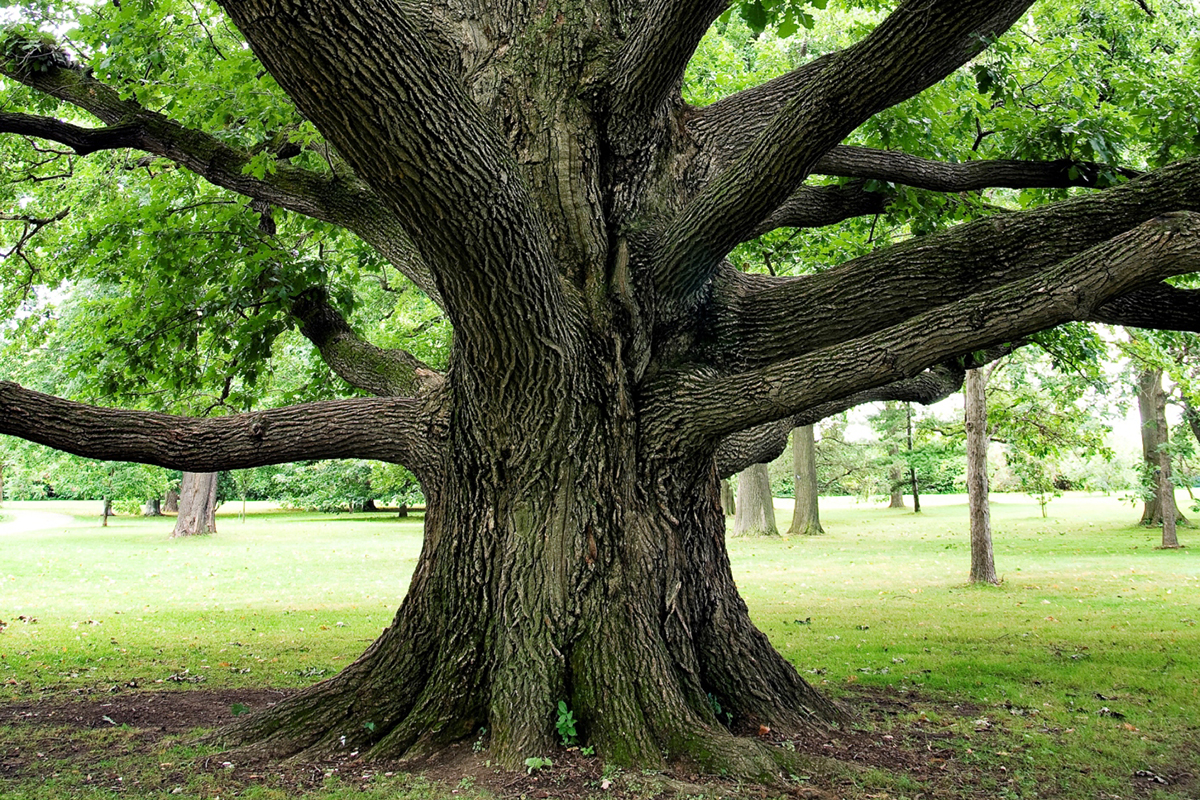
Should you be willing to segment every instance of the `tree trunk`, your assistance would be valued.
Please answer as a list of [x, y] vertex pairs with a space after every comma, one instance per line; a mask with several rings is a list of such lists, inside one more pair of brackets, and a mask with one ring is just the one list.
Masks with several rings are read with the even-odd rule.
[[112, 504], [112, 500], [110, 496], [103, 499], [103, 505], [101, 519], [101, 527], [107, 527], [109, 517], [113, 515]]
[[967, 370], [965, 382], [965, 419], [967, 458], [967, 485], [968, 489], [971, 550], [970, 582], [975, 583], [999, 584], [995, 568], [990, 523], [989, 494], [987, 466], [988, 435], [987, 430], [986, 377], [982, 370]]
[[[920, 513], [920, 502], [918, 481], [915, 468], [910, 461], [909, 473], [914, 509], [914, 513]], [[913, 452], [913, 439], [912, 408], [911, 403], [906, 403], [906, 413], [907, 445], [910, 458]]]
[[[1168, 425], [1165, 413], [1165, 395], [1162, 385], [1162, 369], [1147, 369], [1139, 372], [1137, 377], [1139, 418], [1140, 416], [1144, 480], [1149, 484], [1140, 524], [1150, 527], [1161, 526], [1164, 518], [1163, 514], [1160, 470], [1166, 453], [1169, 480]], [[1174, 512], [1175, 522], [1187, 522], [1176, 507]]]
[[[1172, 549], [1179, 547], [1176, 531], [1177, 516], [1173, 482], [1171, 478], [1171, 454], [1166, 441], [1164, 441], [1158, 452], [1157, 486], [1156, 486], [1162, 520], [1162, 529], [1161, 548]], [[1165, 440], [1166, 434], [1165, 394], [1161, 389], [1161, 382], [1158, 383], [1159, 390], [1155, 399], [1155, 418], [1162, 423]]]
[[141, 511], [142, 516], [155, 517], [162, 516], [161, 501], [158, 497], [148, 499], [144, 504]]
[[216, 505], [217, 473], [200, 473], [184, 472], [179, 498], [179, 510], [177, 520], [171, 538], [216, 533], [215, 515]]
[[897, 509], [906, 508], [904, 500], [904, 487], [906, 480], [904, 472], [904, 465], [898, 460], [899, 448], [894, 444], [889, 446], [888, 453], [892, 460], [889, 467], [890, 499], [888, 508]]
[[[704, 769], [775, 777], [787, 751], [731, 736], [714, 712], [714, 701], [732, 714], [733, 726], [795, 731], [842, 713], [810, 688], [752, 624], [734, 585], [724, 544], [718, 481], [711, 456], [679, 464], [653, 459], [638, 466], [631, 419], [612, 418], [607, 404], [543, 414], [512, 414], [514, 420], [558, 419], [560, 441], [542, 430], [527, 447], [453, 426], [444, 482], [427, 482], [426, 542], [406, 597], [393, 623], [359, 660], [339, 674], [254, 716], [242, 717], [220, 739], [277, 755], [361, 752], [366, 757], [415, 757], [487, 729], [490, 757], [512, 768], [531, 755], [552, 753], [558, 700], [566, 703], [579, 721], [580, 736], [613, 764], [662, 765], [661, 759], [686, 757]], [[499, 447], [510, 448], [506, 476], [496, 473]], [[755, 490], [766, 495], [763, 464]], [[765, 507], [743, 495], [738, 507]]]
[[768, 464], [754, 464], [739, 474], [733, 536], [779, 536], [774, 511]]
[[165, 495], [162, 507], [162, 511], [169, 513], [179, 513], [179, 492], [173, 488], [167, 491]]
[[820, 523], [818, 502], [819, 488], [816, 470], [814, 427], [809, 425], [796, 428], [793, 433], [794, 496], [795, 500], [793, 519], [789, 531], [789, 535], [808, 535], [825, 533]]
[[736, 515], [736, 503], [734, 490], [732, 485], [730, 479], [726, 478], [720, 481], [720, 500], [722, 509], [725, 516], [732, 517]]

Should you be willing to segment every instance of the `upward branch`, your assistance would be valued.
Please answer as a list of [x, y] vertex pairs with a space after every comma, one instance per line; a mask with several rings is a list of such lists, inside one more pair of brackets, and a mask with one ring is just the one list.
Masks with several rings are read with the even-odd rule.
[[662, 238], [662, 252], [655, 269], [655, 282], [661, 293], [685, 303], [708, 282], [721, 259], [796, 189], [824, 154], [871, 115], [907, 98], [938, 81], [984, 48], [987, 38], [1001, 32], [1015, 22], [1033, 0], [994, 2], [983, 0], [907, 0], [870, 35], [851, 48], [825, 57], [804, 68], [805, 81], [737, 160], [715, 178], [669, 227]]
[[408, 229], [418, 233], [415, 243], [434, 274], [460, 345], [457, 351], [466, 365], [487, 374], [503, 368], [531, 374], [578, 345], [578, 300], [569, 295], [554, 262], [547, 232], [507, 146], [485, 118], [456, 74], [451, 74], [435, 56], [415, 24], [397, 3], [330, 0], [280, 4], [271, 0], [224, 0], [223, 5], [266, 67], [303, 112], [333, 144]]

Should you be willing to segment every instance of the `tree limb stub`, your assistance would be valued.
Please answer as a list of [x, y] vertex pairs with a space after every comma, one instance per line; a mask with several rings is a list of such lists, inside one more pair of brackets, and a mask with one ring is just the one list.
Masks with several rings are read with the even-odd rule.
[[438, 406], [434, 400], [360, 398], [296, 405], [278, 409], [206, 419], [97, 407], [27, 390], [12, 382], [0, 382], [0, 434], [12, 435], [88, 458], [136, 462], [193, 472], [209, 472], [315, 459], [364, 458], [403, 464], [423, 480], [430, 478], [438, 463]]
[[307, 291], [292, 303], [291, 313], [301, 323], [300, 332], [318, 348], [322, 358], [330, 368], [352, 386], [379, 396], [413, 396], [436, 388], [444, 382], [441, 376], [418, 358], [401, 349], [381, 349], [361, 339], [329, 300], [327, 291], [318, 288]]
[[[1096, 308], [1147, 283], [1200, 269], [1200, 213], [1174, 212], [1157, 218], [1033, 276], [921, 313], [887, 329], [773, 365], [724, 378], [714, 378], [709, 371], [677, 373], [650, 390], [647, 401], [648, 427], [666, 425], [692, 436], [710, 436], [717, 440], [737, 431], [794, 415], [813, 404], [900, 381], [951, 357], [1011, 341], [1072, 320], [1087, 319]], [[736, 398], [738, 411], [730, 413]]]

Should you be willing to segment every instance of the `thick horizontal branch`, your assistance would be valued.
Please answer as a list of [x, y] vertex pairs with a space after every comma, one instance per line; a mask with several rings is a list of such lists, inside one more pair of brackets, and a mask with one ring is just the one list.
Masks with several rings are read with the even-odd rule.
[[721, 272], [714, 286], [706, 339], [714, 344], [704, 355], [706, 362], [724, 371], [756, 368], [884, 329], [930, 309], [1034, 274], [1132, 228], [1157, 215], [1177, 210], [1200, 211], [1200, 159], [1192, 159], [1163, 169], [1121, 186], [1047, 205], [1037, 209], [994, 216], [874, 252], [817, 275], [785, 278], [743, 275], [730, 270]]
[[90, 72], [61, 56], [44, 63], [45, 69], [32, 69], [0, 61], [0, 74], [88, 112], [110, 127], [90, 129], [47, 117], [25, 114], [0, 114], [0, 132], [37, 137], [67, 145], [81, 155], [119, 148], [132, 148], [170, 160], [215, 185], [261, 202], [344, 227], [368, 242], [437, 303], [441, 301], [427, 266], [423, 263], [406, 230], [365, 184], [350, 178], [319, 173], [278, 161], [273, 172], [259, 179], [245, 171], [252, 157], [249, 152], [229, 145], [209, 134], [187, 127], [143, 107], [132, 99], [123, 99], [115, 89], [95, 79]]
[[770, 366], [720, 379], [705, 369], [663, 376], [647, 393], [646, 426], [664, 436], [675, 431], [679, 442], [717, 441], [736, 431], [792, 416], [812, 406], [913, 377], [932, 366], [959, 355], [1009, 342], [1068, 321], [1090, 318], [1096, 308], [1141, 286], [1175, 275], [1200, 270], [1200, 213], [1180, 212], [1162, 216], [1033, 276], [980, 293], [916, 316], [899, 325]]
[[1033, 0], [906, 0], [862, 42], [814, 62], [811, 75], [740, 157], [711, 181], [664, 232], [654, 283], [669, 298], [682, 301], [685, 307], [711, 278], [720, 260], [788, 198], [811, 172], [821, 157], [870, 116], [907, 98], [938, 81], [983, 49], [989, 36], [1002, 32], [1018, 19]]
[[990, 188], [1007, 188], [1014, 189], [1039, 188], [1095, 187], [1105, 172], [1113, 172], [1127, 179], [1138, 178], [1141, 172], [1090, 162], [1079, 162], [1066, 159], [1047, 161], [1013, 160], [979, 160], [951, 163], [922, 158], [901, 152], [842, 145], [825, 154], [813, 169], [813, 173], [834, 176], [882, 180], [933, 191], [950, 192], [972, 191]]
[[1139, 328], [1200, 333], [1200, 290], [1183, 289], [1164, 283], [1140, 289], [1106, 303], [1094, 311], [1087, 321]]
[[327, 293], [320, 288], [303, 293], [292, 305], [291, 313], [301, 324], [300, 332], [317, 347], [323, 360], [335, 373], [352, 386], [379, 396], [394, 397], [412, 396], [437, 388], [443, 381], [441, 375], [413, 355], [401, 349], [381, 349], [361, 339], [345, 319], [329, 301]]
[[403, 464], [424, 481], [439, 467], [440, 425], [435, 402], [396, 398], [365, 398], [304, 404], [257, 412], [205, 419], [91, 406], [28, 390], [10, 382], [0, 382], [0, 434], [12, 435], [84, 457], [105, 460], [137, 462], [193, 472], [207, 472], [315, 459], [364, 458]]

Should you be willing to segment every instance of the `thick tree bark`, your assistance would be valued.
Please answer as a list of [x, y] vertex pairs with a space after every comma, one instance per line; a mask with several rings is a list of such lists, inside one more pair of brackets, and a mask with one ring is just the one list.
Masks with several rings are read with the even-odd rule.
[[779, 532], [776, 524], [768, 465], [764, 463], [750, 466], [739, 474], [736, 501], [736, 512], [732, 536], [778, 536]]
[[999, 584], [994, 562], [990, 516], [987, 458], [988, 443], [986, 391], [987, 374], [982, 370], [969, 370], [966, 377], [965, 392], [965, 413], [967, 476], [967, 486], [969, 498], [969, 524], [971, 547], [970, 582], [975, 583]]
[[824, 533], [819, 517], [819, 506], [818, 502], [819, 488], [816, 467], [815, 438], [812, 424], [796, 428], [793, 432], [794, 512], [788, 535], [810, 535]]
[[170, 538], [217, 533], [215, 520], [217, 485], [217, 472], [197, 473], [184, 471], [179, 498], [179, 513]]
[[[725, 468], [798, 426], [868, 398], [909, 400], [943, 392], [973, 354], [1074, 319], [1140, 313], [1137, 293], [1200, 265], [1200, 161], [1177, 165], [1102, 194], [966, 225], [808, 277], [782, 280], [733, 275], [724, 258], [750, 234], [787, 220], [814, 224], [881, 209], [860, 184], [830, 189], [801, 185], [817, 169], [928, 180], [941, 187], [1063, 180], [1029, 165], [953, 166], [836, 148], [844, 136], [875, 112], [906, 99], [964, 64], [1020, 17], [1030, 0], [905, 0], [862, 42], [703, 111], [686, 107], [677, 93], [682, 65], [722, 3], [632, 2], [456, 3], [447, 14], [404, 0], [223, 0], [222, 5], [272, 76], [355, 174], [317, 173], [281, 164], [260, 180], [248, 174], [249, 152], [150, 112], [39, 44], [5, 67], [17, 81], [90, 112], [110, 128], [98, 131], [39, 118], [0, 116], [0, 130], [24, 131], [78, 148], [131, 146], [159, 155], [234, 192], [353, 230], [441, 302], [456, 332], [447, 371], [437, 376], [403, 352], [377, 349], [358, 337], [319, 290], [290, 298], [295, 319], [336, 373], [373, 396], [201, 420], [84, 406], [0, 382], [0, 430], [73, 452], [204, 472], [305, 459], [359, 457], [399, 462], [416, 472], [428, 497], [424, 547], [403, 604], [382, 636], [345, 671], [223, 731], [224, 741], [278, 754], [415, 757], [487, 728], [492, 758], [508, 768], [551, 750], [557, 702], [571, 706], [586, 740], [611, 763], [649, 768], [679, 758], [708, 770], [775, 779], [790, 755], [755, 740], [735, 738], [713, 711], [713, 698], [734, 715], [733, 729], [763, 725], [789, 736], [842, 713], [810, 688], [752, 624], [729, 569], [717, 483]], [[1198, 315], [1175, 294], [1173, 324], [1191, 324]]]

